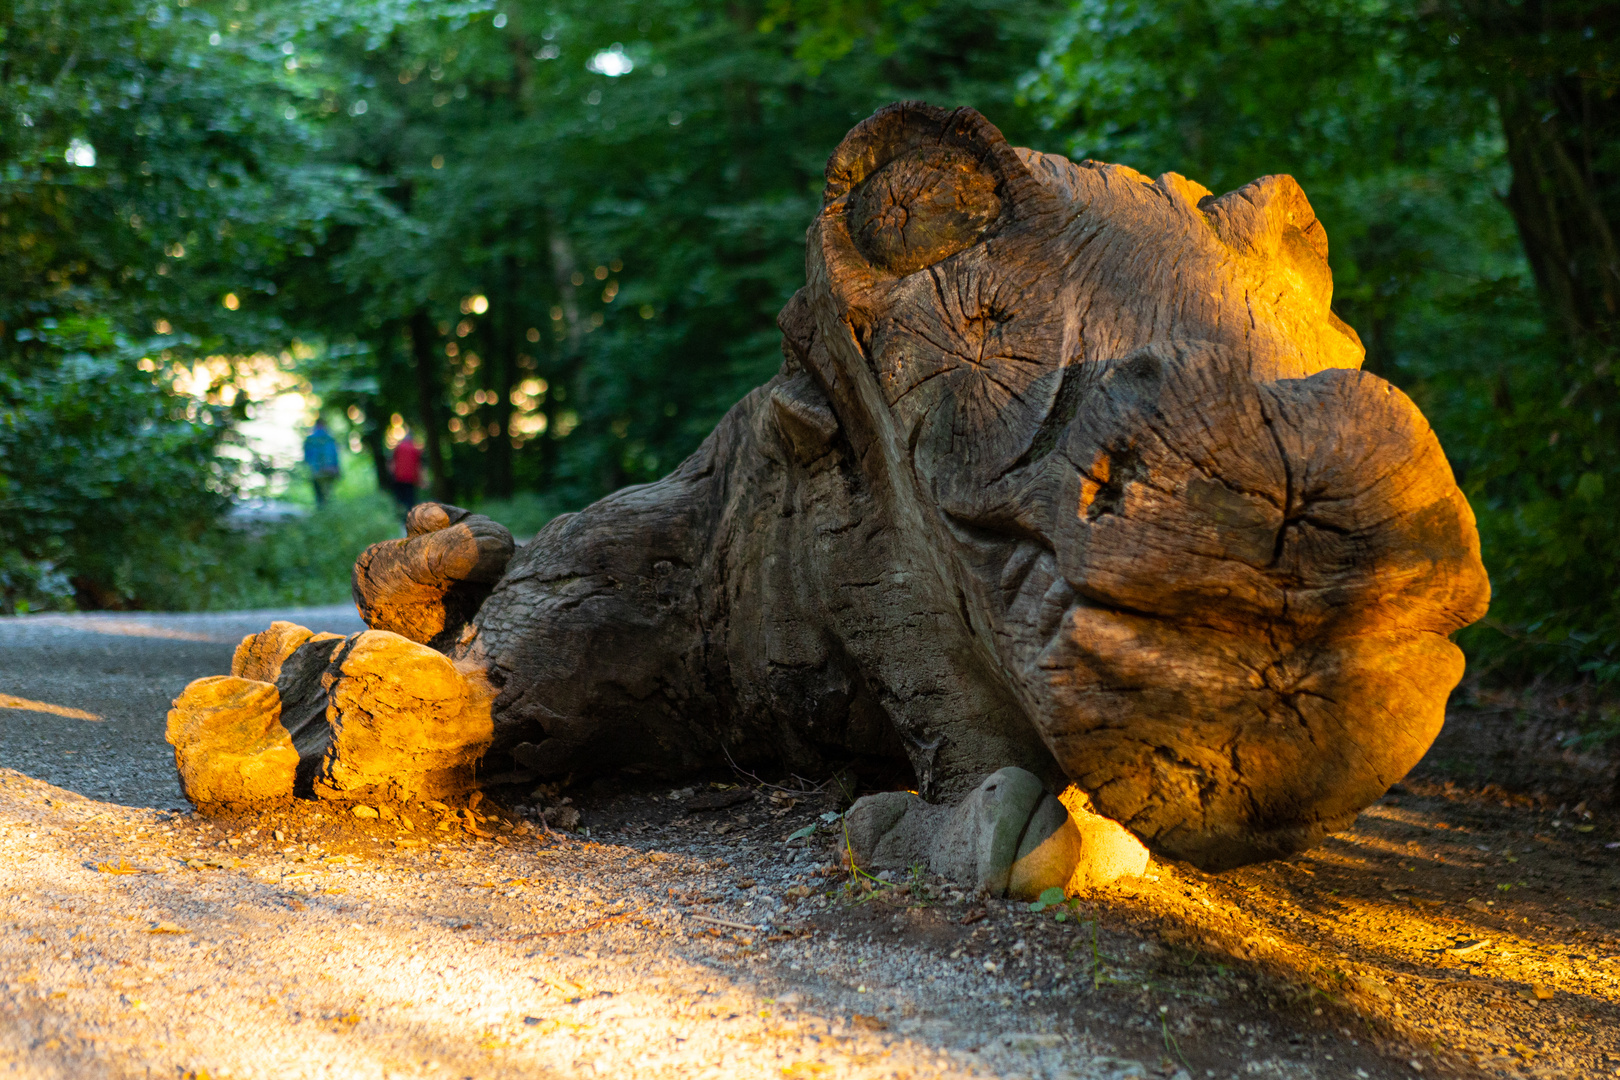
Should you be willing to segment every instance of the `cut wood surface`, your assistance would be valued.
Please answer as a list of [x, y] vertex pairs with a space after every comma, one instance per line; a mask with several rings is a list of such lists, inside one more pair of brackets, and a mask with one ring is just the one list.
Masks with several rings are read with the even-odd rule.
[[232, 676], [218, 676], [195, 680], [177, 700], [168, 717], [166, 739], [176, 747], [176, 763], [187, 799], [199, 805], [235, 804], [249, 805], [290, 795], [299, 758], [291, 740], [280, 722], [280, 702], [275, 687], [270, 683]]
[[465, 792], [476, 786], [475, 768], [490, 742], [489, 691], [480, 673], [467, 677], [443, 654], [388, 631], [370, 630], [349, 636], [313, 632], [289, 622], [276, 620], [267, 630], [244, 638], [234, 654], [232, 675], [195, 680], [176, 701], [169, 715], [168, 734], [186, 797], [198, 805], [244, 806], [299, 796], [356, 801], [438, 797]]

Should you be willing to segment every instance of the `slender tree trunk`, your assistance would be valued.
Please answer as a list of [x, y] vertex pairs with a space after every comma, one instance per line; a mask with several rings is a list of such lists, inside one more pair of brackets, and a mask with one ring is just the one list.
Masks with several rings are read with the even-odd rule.
[[1572, 373], [1577, 380], [1605, 373], [1620, 342], [1620, 183], [1620, 76], [1613, 54], [1620, 38], [1620, 6], [1609, 0], [1462, 0], [1462, 31], [1468, 59], [1483, 73], [1498, 106], [1513, 178], [1505, 202], [1514, 218], [1552, 330], [1568, 344], [1570, 361], [1589, 370]]
[[512, 411], [511, 397], [516, 381], [518, 351], [521, 331], [519, 327], [518, 272], [513, 258], [509, 255], [503, 258], [501, 288], [495, 291], [499, 305], [491, 320], [489, 368], [487, 385], [496, 395], [496, 400], [489, 408], [494, 433], [491, 437], [488, 491], [493, 498], [509, 499], [514, 492], [513, 455], [510, 426]]
[[1614, 321], [1620, 316], [1620, 253], [1615, 244], [1614, 221], [1620, 208], [1620, 179], [1596, 176], [1572, 157], [1570, 144], [1580, 133], [1558, 133], [1556, 120], [1538, 112], [1511, 88], [1499, 98], [1513, 179], [1507, 197], [1552, 326], [1574, 346], [1578, 355], [1616, 344]]
[[[554, 285], [562, 318], [560, 341], [554, 328], [551, 354], [553, 361], [547, 372], [549, 386], [543, 409], [547, 421], [542, 464], [547, 486], [556, 481], [562, 414], [571, 406], [562, 397], [580, 360], [583, 334], [578, 302], [578, 290], [572, 279], [578, 268], [570, 241], [555, 216], [547, 212], [546, 225], [549, 235], [548, 246]], [[557, 320], [551, 320], [551, 327], [557, 327]]]
[[425, 454], [432, 474], [432, 492], [436, 500], [447, 503], [455, 502], [455, 484], [444, 451], [443, 434], [445, 423], [442, 407], [441, 361], [435, 328], [425, 309], [418, 308], [409, 318], [408, 323], [418, 402], [418, 420], [422, 430]]
[[[763, 118], [758, 83], [750, 78], [728, 82], [727, 89], [729, 119], [731, 130], [731, 158], [738, 188], [746, 193], [754, 181], [754, 160], [759, 140], [755, 137]], [[745, 0], [735, 0], [728, 7], [728, 14], [744, 35], [753, 36], [761, 15], [759, 5]]]
[[386, 494], [391, 490], [391, 479], [389, 453], [385, 443], [385, 435], [388, 424], [386, 412], [374, 398], [374, 408], [384, 413], [382, 420], [369, 409], [367, 420], [360, 433], [362, 443], [372, 457], [378, 489]]

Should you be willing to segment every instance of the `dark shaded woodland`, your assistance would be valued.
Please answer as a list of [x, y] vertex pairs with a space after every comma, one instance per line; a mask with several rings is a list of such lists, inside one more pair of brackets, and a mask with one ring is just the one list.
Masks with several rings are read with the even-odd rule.
[[334, 427], [377, 464], [395, 415], [421, 433], [435, 495], [467, 505], [525, 495], [556, 512], [669, 472], [780, 359], [775, 316], [804, 279], [804, 233], [821, 201], [825, 157], [854, 122], [897, 98], [977, 107], [1020, 146], [1189, 176], [1218, 194], [1270, 173], [1297, 177], [1330, 239], [1334, 310], [1367, 344], [1367, 368], [1406, 391], [1430, 420], [1478, 519], [1493, 593], [1489, 616], [1460, 638], [1477, 674], [1600, 688], [1620, 672], [1620, 426], [1620, 253], [1620, 9], [1594, 0], [1254, 4], [1223, 0], [1083, 0], [1031, 3], [936, 0], [753, 0], [745, 4], [272, 0], [95, 0], [69, 6], [25, 0], [9, 5], [0, 52], [0, 609], [221, 604], [218, 525], [243, 476], [220, 451], [253, 406], [222, 377], [207, 393], [176, 391], [173, 371], [209, 357], [282, 356], [319, 397]]

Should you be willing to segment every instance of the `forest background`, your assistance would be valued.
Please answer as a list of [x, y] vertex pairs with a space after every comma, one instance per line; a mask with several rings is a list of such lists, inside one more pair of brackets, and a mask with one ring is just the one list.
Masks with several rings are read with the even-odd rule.
[[[404, 422], [421, 434], [435, 498], [483, 507], [524, 531], [617, 487], [662, 476], [695, 447], [729, 406], [779, 366], [775, 314], [803, 279], [803, 234], [819, 203], [825, 157], [855, 122], [897, 98], [978, 107], [1018, 145], [1188, 175], [1220, 193], [1267, 173], [1291, 173], [1302, 182], [1331, 238], [1336, 310], [1367, 343], [1367, 367], [1409, 392], [1430, 418], [1477, 513], [1494, 595], [1489, 619], [1461, 635], [1476, 672], [1509, 685], [1548, 680], [1602, 691], [1620, 682], [1620, 148], [1620, 4], [1582, 0], [645, 0], [4, 0], [0, 39], [0, 612], [77, 608], [217, 608], [343, 599], [354, 554], [399, 527], [372, 478]], [[254, 387], [302, 385], [348, 448], [342, 499], [322, 511], [266, 529], [230, 527], [230, 508], [265, 478], [240, 434], [261, 404]]]

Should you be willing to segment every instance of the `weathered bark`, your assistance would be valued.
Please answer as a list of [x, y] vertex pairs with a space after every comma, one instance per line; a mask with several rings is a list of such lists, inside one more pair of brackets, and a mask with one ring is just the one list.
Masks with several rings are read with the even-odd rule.
[[660, 482], [627, 489], [552, 523], [518, 553], [465, 627], [434, 592], [454, 588], [430, 558], [432, 532], [366, 554], [356, 575], [363, 608], [407, 626], [425, 603], [424, 634], [495, 687], [493, 750], [543, 775], [603, 771], [676, 773], [733, 759], [820, 770], [854, 757], [906, 765], [925, 799], [960, 800], [1004, 767], [1025, 768], [1052, 791], [1073, 785], [1155, 851], [1214, 869], [1291, 853], [1344, 825], [1412, 766], [1433, 738], [1463, 662], [1446, 635], [1482, 615], [1488, 594], [1471, 513], [1427, 424], [1400, 391], [1360, 371], [1360, 342], [1332, 313], [1325, 235], [1297, 183], [1271, 176], [1218, 199], [1188, 180], [1013, 149], [978, 113], [904, 103], [859, 125], [831, 157], [824, 207], [808, 234], [807, 284], [782, 313], [785, 361], [780, 375], [738, 403], [694, 456]]

